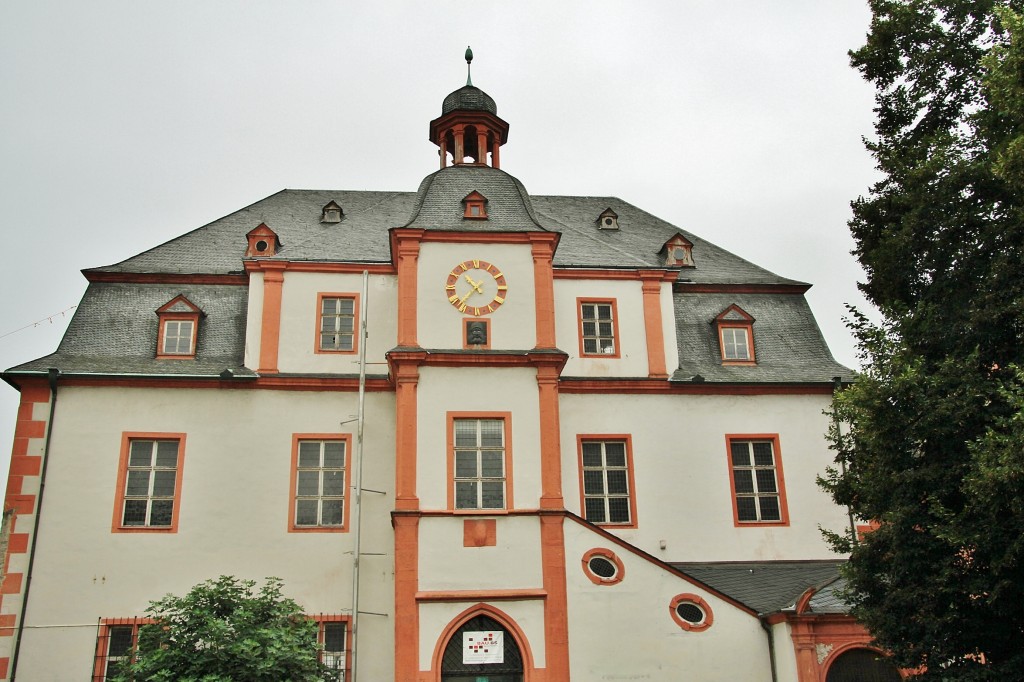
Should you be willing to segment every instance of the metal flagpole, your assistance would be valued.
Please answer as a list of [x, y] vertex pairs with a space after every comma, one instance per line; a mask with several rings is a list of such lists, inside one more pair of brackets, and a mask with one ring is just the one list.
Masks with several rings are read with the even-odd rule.
[[350, 658], [351, 682], [357, 680], [357, 648], [360, 571], [361, 557], [361, 507], [362, 485], [362, 466], [366, 369], [366, 340], [368, 336], [366, 326], [368, 303], [368, 271], [364, 270], [361, 297], [362, 304], [359, 322], [359, 371], [357, 429], [354, 457], [355, 481], [353, 488], [354, 496], [354, 512], [352, 520], [354, 550], [353, 554], [352, 591], [351, 644]]

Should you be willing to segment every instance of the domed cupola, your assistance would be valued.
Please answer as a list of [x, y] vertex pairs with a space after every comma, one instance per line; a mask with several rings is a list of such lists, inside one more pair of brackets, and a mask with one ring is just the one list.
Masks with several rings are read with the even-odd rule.
[[443, 101], [441, 116], [430, 123], [430, 141], [439, 146], [440, 168], [446, 168], [450, 153], [453, 165], [489, 165], [500, 169], [499, 147], [507, 141], [509, 125], [497, 116], [497, 106], [490, 96], [472, 84], [469, 71], [473, 57], [472, 50], [467, 48], [465, 55], [467, 63], [467, 85], [449, 94]]

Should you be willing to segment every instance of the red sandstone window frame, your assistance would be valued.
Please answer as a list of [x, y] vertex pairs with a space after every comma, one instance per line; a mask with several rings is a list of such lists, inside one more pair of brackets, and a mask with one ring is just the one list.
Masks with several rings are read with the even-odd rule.
[[464, 207], [464, 213], [463, 218], [473, 220], [484, 220], [488, 219], [486, 204], [489, 200], [477, 191], [473, 191], [463, 199]]
[[[292, 435], [290, 473], [288, 532], [295, 533], [332, 533], [349, 532], [351, 488], [352, 434], [339, 433], [296, 433]], [[311, 442], [341, 442], [345, 444], [344, 483], [344, 495], [342, 505], [342, 523], [333, 525], [309, 525], [296, 523], [296, 508], [299, 497], [297, 488], [299, 469], [299, 455], [300, 445], [302, 441]], [[320, 495], [316, 498], [322, 503], [324, 495]]]
[[[672, 618], [679, 627], [688, 632], [701, 632], [711, 627], [714, 620], [713, 612], [706, 600], [698, 595], [690, 593], [684, 593], [675, 596], [670, 602], [669, 611]], [[704, 620], [699, 623], [692, 623], [682, 618], [677, 611], [678, 606], [683, 603], [689, 603], [699, 608], [704, 613]]]
[[[601, 527], [628, 529], [637, 528], [636, 493], [631, 434], [577, 434], [578, 471], [579, 481], [580, 515], [589, 522]], [[605, 500], [605, 511], [608, 512], [608, 502], [612, 499], [622, 498], [622, 495], [613, 495], [608, 492], [607, 471], [624, 469], [626, 474], [627, 492], [625, 496], [628, 502], [630, 520], [626, 522], [595, 521], [588, 518], [586, 502], [588, 498], [593, 499], [601, 498]], [[608, 443], [623, 443], [625, 452], [625, 467], [607, 467], [606, 451], [603, 446]], [[602, 463], [600, 467], [586, 466], [584, 460], [584, 444], [602, 443]], [[602, 481], [604, 490], [602, 494], [586, 494], [585, 475], [586, 470], [603, 472]]]
[[[621, 560], [614, 551], [606, 548], [593, 548], [584, 553], [581, 559], [581, 565], [583, 572], [590, 581], [596, 585], [603, 586], [608, 586], [615, 585], [623, 581], [625, 577], [625, 567]], [[615, 566], [616, 571], [614, 575], [610, 577], [605, 577], [595, 574], [590, 566], [590, 562], [594, 557], [599, 557], [608, 561]]]
[[326, 637], [326, 624], [344, 623], [344, 648], [342, 652], [344, 659], [341, 668], [331, 668], [344, 673], [341, 679], [348, 680], [351, 673], [351, 657], [352, 641], [351, 620], [350, 616], [320, 614], [315, 616], [308, 616], [318, 624], [317, 642], [320, 648], [319, 656], [321, 661], [330, 666], [332, 662], [325, 659], [326, 655], [338, 653], [334, 651], [325, 651]]
[[[317, 297], [315, 317], [314, 354], [337, 355], [352, 355], [358, 353], [360, 332], [359, 328], [360, 312], [360, 297], [358, 293], [350, 292], [318, 292]], [[348, 299], [353, 301], [352, 328], [352, 349], [334, 348], [324, 348], [322, 344], [323, 322], [324, 317], [323, 308], [323, 299]]]
[[[753, 328], [754, 318], [736, 304], [732, 304], [715, 318], [716, 332], [718, 339], [721, 361], [723, 365], [757, 365]], [[745, 337], [745, 351], [746, 357], [730, 356], [727, 349], [738, 344], [734, 343], [727, 343], [725, 336], [727, 331], [733, 332], [742, 331]], [[741, 319], [735, 319], [731, 314], [738, 315]]]
[[[780, 441], [778, 434], [727, 434], [725, 438], [726, 442], [726, 460], [729, 476], [731, 505], [735, 527], [789, 526], [790, 522], [789, 517]], [[746, 443], [767, 442], [771, 444], [773, 464], [769, 467], [765, 465], [757, 465], [755, 460], [751, 459], [752, 465], [738, 467], [734, 465], [732, 450], [733, 443]], [[778, 497], [779, 519], [765, 520], [761, 519], [760, 497]], [[754, 497], [758, 518], [754, 520], [740, 520], [738, 501], [739, 497]], [[751, 470], [754, 483], [754, 491], [736, 491], [736, 469]], [[776, 491], [760, 491], [758, 485], [756, 471], [770, 469], [774, 472], [774, 476]]]
[[[174, 360], [187, 360], [196, 358], [199, 324], [202, 311], [184, 296], [180, 294], [157, 309], [158, 323], [157, 345], [155, 357], [159, 359]], [[177, 351], [167, 352], [168, 327], [171, 322], [191, 322], [191, 329], [188, 350], [183, 352]], [[180, 304], [190, 309], [189, 311], [169, 310]]]
[[[513, 471], [511, 412], [496, 411], [478, 412], [453, 412], [446, 413], [447, 447], [447, 509], [455, 513], [482, 514], [502, 514], [514, 508]], [[496, 480], [492, 477], [482, 477], [482, 469], [478, 469], [480, 476], [474, 477], [456, 477], [456, 458], [455, 423], [462, 420], [499, 421], [503, 422], [503, 475], [504, 489], [503, 506], [499, 508], [471, 507], [457, 507], [456, 486], [458, 482], [467, 482], [476, 481], [481, 484], [484, 478]], [[481, 499], [482, 489], [476, 496]]]
[[[576, 297], [576, 308], [578, 320], [579, 357], [584, 358], [621, 358], [621, 339], [618, 322], [617, 299], [613, 298]], [[612, 332], [610, 336], [598, 333], [600, 329], [595, 329], [595, 334], [585, 334], [585, 325], [592, 318], [584, 318], [584, 305], [606, 305], [610, 307]], [[613, 353], [601, 352], [601, 340], [611, 338]], [[585, 347], [587, 339], [596, 339], [598, 350], [591, 352], [585, 351]], [[593, 323], [597, 324], [600, 318], [593, 318]]]
[[[152, 432], [122, 432], [112, 524], [112, 533], [177, 533], [180, 510], [186, 440], [186, 433]], [[151, 495], [145, 496], [127, 495], [126, 489], [130, 468], [140, 469], [143, 467], [130, 467], [130, 458], [132, 443], [144, 441], [177, 441], [177, 454], [175, 470], [175, 482], [172, 502], [171, 521], [169, 525], [127, 525], [123, 523], [126, 499], [147, 499], [147, 517], [152, 511], [151, 505], [155, 498], [167, 499], [166, 496]], [[154, 474], [159, 470], [165, 471], [170, 467], [161, 467], [155, 464], [150, 468]]]
[[132, 618], [102, 618], [99, 623], [97, 635], [92, 682], [105, 682], [109, 679], [107, 669], [110, 659], [109, 649], [112, 632], [115, 628], [131, 628], [131, 644], [129, 657], [133, 657], [137, 647], [139, 630], [141, 626], [157, 622], [153, 618], [134, 617]]

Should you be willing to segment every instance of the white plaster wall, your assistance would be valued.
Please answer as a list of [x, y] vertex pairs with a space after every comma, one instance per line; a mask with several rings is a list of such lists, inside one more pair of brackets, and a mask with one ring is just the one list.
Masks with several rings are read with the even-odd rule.
[[[368, 279], [367, 301], [362, 301], [362, 273], [313, 273], [286, 271], [282, 291], [282, 305], [278, 367], [280, 372], [358, 374], [358, 353], [316, 353], [319, 325], [318, 293], [332, 293], [351, 294], [359, 300], [359, 306], [367, 305], [368, 346], [366, 355], [368, 363], [385, 363], [385, 352], [395, 347], [397, 340], [397, 278], [391, 275], [371, 275]], [[383, 366], [370, 366], [369, 373], [384, 373]]]
[[[591, 280], [558, 279], [554, 280], [557, 347], [568, 353], [569, 358], [563, 371], [563, 376], [605, 377], [647, 377], [649, 372], [641, 281], [637, 280]], [[580, 357], [580, 343], [579, 314], [576, 301], [578, 297], [616, 300], [617, 328], [619, 336], [616, 340], [620, 354], [619, 358]]]
[[453, 267], [466, 260], [478, 259], [487, 261], [503, 271], [508, 285], [506, 300], [500, 308], [485, 317], [490, 320], [490, 345], [492, 349], [529, 349], [536, 346], [536, 315], [533, 259], [530, 245], [509, 244], [439, 243], [429, 242], [422, 245], [418, 261], [417, 294], [417, 342], [424, 348], [450, 349], [463, 347], [462, 320], [468, 317], [451, 306], [445, 291], [447, 278]]
[[[830, 396], [603, 395], [561, 394], [560, 401], [563, 490], [568, 508], [580, 513], [579, 467], [576, 441], [579, 434], [631, 434], [638, 528], [612, 531], [655, 556], [668, 561], [778, 560], [837, 558], [824, 543], [818, 526], [841, 531], [848, 523], [845, 513], [816, 485], [816, 479], [834, 459], [823, 437], [829, 423], [823, 413]], [[789, 526], [734, 526], [726, 434], [778, 434], [790, 522]]]
[[448, 485], [447, 474], [447, 412], [511, 412], [511, 447], [506, 446], [511, 458], [514, 508], [538, 508], [540, 489], [539, 401], [535, 370], [531, 368], [494, 368], [469, 366], [457, 368], [422, 367], [417, 392], [417, 490], [422, 509], [446, 509]]
[[672, 290], [672, 283], [662, 283], [660, 291], [660, 302], [667, 373], [671, 376], [679, 366], [679, 357]]
[[792, 627], [787, 623], [782, 623], [771, 626], [775, 643], [776, 667], [779, 682], [798, 682], [799, 676], [796, 657], [796, 653], [792, 639]]
[[249, 286], [246, 322], [244, 360], [244, 366], [254, 370], [259, 368], [259, 361], [261, 342], [261, 332], [264, 286], [263, 272], [251, 272], [249, 276]]
[[[447, 602], [422, 604], [419, 609], [420, 621], [419, 659], [421, 670], [427, 670], [431, 668], [435, 648], [448, 625], [466, 610], [479, 603], [474, 601], [467, 602]], [[501, 602], [495, 605], [518, 625], [528, 641], [529, 649], [536, 667], [546, 667], [544, 629], [544, 606], [541, 600]], [[524, 652], [524, 664], [527, 659]], [[582, 681], [588, 678], [577, 678]]]
[[489, 547], [463, 547], [464, 520], [476, 518], [495, 518], [494, 516], [458, 516], [453, 517], [423, 517], [420, 522], [420, 589], [425, 591], [539, 589], [543, 584], [540, 550], [541, 545], [539, 523], [536, 517], [496, 516], [496, 546]]
[[[69, 670], [83, 671], [74, 678], [84, 678], [94, 656], [97, 618], [141, 616], [149, 602], [168, 593], [182, 594], [198, 582], [224, 574], [256, 579], [276, 575], [284, 580], [284, 592], [311, 613], [346, 614], [351, 605], [351, 570], [352, 533], [287, 533], [292, 433], [353, 433], [356, 423], [338, 424], [356, 413], [357, 394], [213, 389], [61, 388], [54, 428], [32, 590], [26, 622], [31, 634], [22, 650], [19, 672], [25, 680], [69, 679]], [[124, 431], [186, 433], [178, 533], [111, 533], [121, 439]], [[394, 401], [391, 393], [367, 393], [363, 487], [388, 492], [384, 495], [364, 494], [360, 610], [393, 614], [393, 535], [390, 523], [394, 474]], [[384, 655], [368, 654], [360, 659], [361, 680], [390, 679], [393, 675], [393, 617], [365, 616], [360, 619], [362, 641], [381, 642]], [[81, 627], [50, 629], [54, 624], [76, 624]]]
[[[653, 681], [698, 680], [702, 682], [770, 682], [771, 676], [767, 637], [756, 616], [742, 610], [705, 589], [609, 542], [581, 524], [568, 520], [565, 524], [568, 609], [571, 634], [569, 648], [572, 680], [649, 680]], [[713, 614], [713, 625], [702, 632], [688, 632], [679, 627], [670, 615], [670, 603], [675, 596], [684, 593], [698, 595], [708, 603]], [[581, 561], [584, 553], [593, 548], [611, 549], [624, 565], [624, 579], [615, 585], [596, 585], [584, 574]]]

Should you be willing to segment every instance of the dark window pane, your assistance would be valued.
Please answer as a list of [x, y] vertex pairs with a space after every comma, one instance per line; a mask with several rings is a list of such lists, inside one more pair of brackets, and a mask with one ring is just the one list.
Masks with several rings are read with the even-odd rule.
[[503, 445], [503, 422], [496, 420], [480, 421], [481, 441], [481, 445], [487, 447], [499, 447]]
[[319, 486], [320, 482], [320, 473], [317, 471], [299, 471], [297, 474], [297, 495], [302, 496], [316, 496], [320, 494]]
[[298, 500], [296, 504], [296, 525], [317, 525], [318, 501], [314, 500]]
[[474, 481], [468, 481], [464, 482], [460, 481], [455, 483], [456, 501], [456, 509], [471, 509], [478, 508], [477, 493], [477, 483]]
[[630, 511], [628, 498], [609, 498], [609, 505], [610, 521], [614, 523], [626, 523], [630, 522]]
[[127, 655], [132, 648], [133, 630], [133, 626], [111, 626], [108, 630], [108, 638], [107, 655], [110, 657], [119, 657]]
[[126, 491], [126, 496], [147, 496], [149, 493], [150, 470], [129, 470], [127, 478]]
[[592, 572], [600, 577], [608, 579], [613, 577], [617, 574], [617, 569], [614, 563], [605, 557], [596, 556], [589, 559], [588, 566]]
[[747, 442], [732, 442], [730, 446], [732, 462], [733, 466], [750, 466], [750, 458], [748, 446]]
[[692, 624], [701, 624], [704, 620], [704, 613], [697, 605], [690, 602], [680, 602], [676, 608], [676, 612], [682, 620]]
[[322, 525], [341, 525], [343, 521], [343, 500], [324, 500], [322, 503]]
[[151, 466], [152, 462], [153, 445], [153, 441], [132, 441], [130, 445], [129, 466], [134, 467], [146, 466], [145, 467]]
[[477, 476], [477, 460], [476, 451], [461, 451], [455, 453], [455, 474], [456, 478], [469, 478]]
[[605, 514], [604, 498], [589, 498], [585, 500], [585, 516], [587, 520], [593, 523], [602, 523], [606, 521]]
[[324, 443], [324, 467], [333, 468], [343, 468], [345, 465], [345, 443], [341, 441], [329, 441]]
[[156, 467], [168, 467], [173, 468], [177, 466], [178, 445], [178, 441], [159, 441], [156, 445], [157, 454], [156, 455]]
[[138, 526], [145, 525], [146, 515], [148, 504], [146, 500], [126, 500], [124, 504], [124, 512], [122, 520], [122, 525], [127, 526]]
[[503, 460], [503, 456], [501, 452], [485, 451], [481, 453], [481, 476], [488, 478], [498, 478], [503, 477], [504, 473]]
[[176, 471], [172, 470], [156, 470], [154, 474], [153, 497], [173, 497], [175, 490]]
[[609, 322], [603, 322], [598, 324], [599, 335], [603, 337], [608, 337], [613, 336], [613, 325]]
[[343, 471], [325, 471], [323, 474], [323, 490], [322, 494], [325, 496], [344, 496], [345, 492], [345, 477]]
[[774, 471], [773, 469], [760, 469], [756, 471], [757, 487], [759, 492], [763, 493], [768, 492], [768, 493], [777, 492]]
[[754, 460], [755, 465], [762, 466], [768, 466], [773, 465], [772, 446], [770, 442], [753, 442]]
[[734, 470], [735, 492], [740, 493], [750, 493], [754, 492], [752, 473], [752, 470]]
[[602, 320], [610, 320], [612, 317], [612, 309], [610, 305], [597, 305], [597, 317]]
[[595, 336], [596, 334], [597, 326], [595, 322], [584, 322], [582, 326], [584, 336]]
[[601, 450], [601, 443], [595, 442], [583, 442], [582, 449], [583, 464], [587, 467], [597, 467], [602, 465]]
[[613, 494], [628, 494], [627, 474], [625, 470], [609, 470], [607, 474], [608, 493]]
[[771, 496], [767, 497], [760, 497], [761, 519], [767, 521], [774, 521], [781, 520], [779, 501], [778, 497]]
[[584, 493], [588, 495], [598, 495], [604, 493], [604, 479], [601, 470], [586, 470], [584, 473]]
[[482, 484], [482, 508], [489, 509], [499, 509], [504, 507], [504, 482], [483, 481]]
[[471, 420], [456, 420], [454, 424], [455, 436], [455, 443], [456, 447], [471, 447], [477, 445], [476, 434], [476, 422]]
[[324, 298], [322, 301], [322, 313], [325, 315], [332, 315], [337, 313], [339, 300], [334, 298]]
[[755, 506], [755, 501], [753, 497], [741, 497], [737, 499], [737, 505], [738, 519], [741, 521], [757, 521], [757, 514]]
[[152, 505], [150, 519], [150, 526], [170, 526], [172, 521], [173, 505], [173, 500], [153, 500]]
[[300, 441], [298, 447], [298, 466], [304, 468], [316, 467], [320, 466], [320, 443], [315, 441]]
[[324, 623], [324, 650], [330, 652], [343, 652], [345, 649], [345, 623], [337, 622]]
[[598, 351], [597, 341], [594, 339], [584, 339], [583, 347], [584, 349], [584, 353], [597, 353]]
[[625, 444], [620, 442], [611, 442], [605, 444], [606, 460], [608, 466], [615, 467], [622, 467], [626, 466], [625, 449]]

